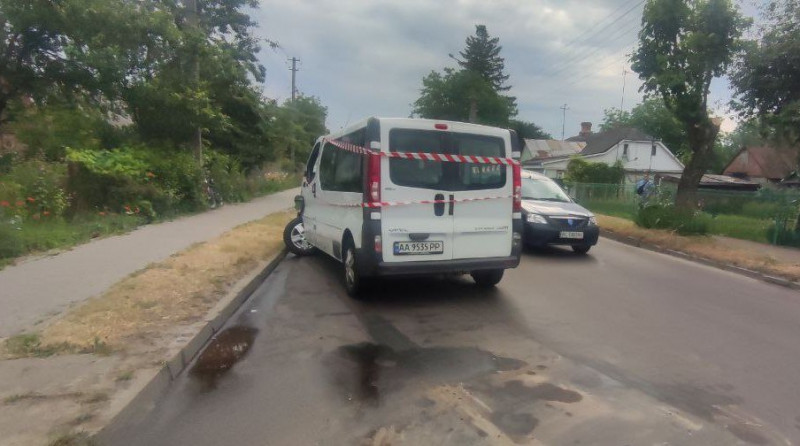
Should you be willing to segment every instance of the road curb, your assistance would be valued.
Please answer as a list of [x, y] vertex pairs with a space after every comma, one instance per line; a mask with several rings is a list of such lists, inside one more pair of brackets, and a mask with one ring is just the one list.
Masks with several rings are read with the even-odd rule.
[[680, 251], [665, 248], [661, 246], [643, 241], [640, 239], [616, 233], [606, 229], [601, 229], [601, 236], [618, 242], [680, 258], [742, 275], [795, 290], [800, 290], [800, 283], [795, 282], [784, 278], [768, 275], [757, 271], [721, 262]]
[[269, 260], [263, 262], [235, 284], [229, 293], [224, 296], [215, 307], [210, 310], [202, 328], [170, 359], [139, 389], [129, 401], [123, 405], [118, 413], [112, 416], [107, 424], [92, 436], [92, 440], [97, 444], [105, 444], [110, 434], [122, 425], [128, 424], [141, 418], [150, 408], [154, 406], [156, 401], [172, 384], [175, 379], [183, 372], [201, 350], [213, 337], [225, 323], [266, 279], [285, 257], [288, 251], [284, 248]]

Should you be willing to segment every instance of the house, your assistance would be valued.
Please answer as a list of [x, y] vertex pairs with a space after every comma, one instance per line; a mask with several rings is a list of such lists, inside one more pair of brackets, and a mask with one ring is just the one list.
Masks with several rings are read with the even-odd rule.
[[525, 144], [522, 150], [520, 161], [527, 165], [537, 165], [544, 160], [552, 160], [566, 158], [577, 155], [582, 151], [586, 144], [583, 142], [572, 142], [556, 140], [543, 140], [525, 139]]
[[[596, 133], [591, 132], [591, 123], [583, 122], [580, 134], [567, 139], [566, 143], [585, 144], [577, 155], [589, 162], [600, 162], [612, 165], [619, 161], [624, 165], [626, 182], [634, 182], [641, 178], [658, 174], [682, 174], [684, 167], [678, 158], [660, 141], [634, 128], [620, 127]], [[563, 178], [571, 156], [556, 157], [540, 159], [532, 159], [522, 164], [528, 168], [542, 173], [551, 178]]]
[[724, 169], [723, 174], [758, 182], [762, 184], [779, 183], [797, 170], [798, 160], [797, 150], [782, 150], [767, 146], [743, 147]]
[[[761, 186], [759, 183], [727, 175], [704, 174], [701, 179], [697, 189], [706, 190], [748, 191], [755, 191], [759, 190]], [[671, 184], [676, 188], [681, 178], [681, 174], [657, 174], [655, 177], [655, 182], [662, 185], [667, 184]]]

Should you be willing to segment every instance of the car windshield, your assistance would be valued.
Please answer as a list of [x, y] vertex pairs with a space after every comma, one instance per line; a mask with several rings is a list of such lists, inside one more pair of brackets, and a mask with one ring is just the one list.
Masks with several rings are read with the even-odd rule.
[[522, 198], [536, 200], [562, 202], [570, 202], [571, 200], [563, 190], [554, 182], [548, 179], [522, 178]]

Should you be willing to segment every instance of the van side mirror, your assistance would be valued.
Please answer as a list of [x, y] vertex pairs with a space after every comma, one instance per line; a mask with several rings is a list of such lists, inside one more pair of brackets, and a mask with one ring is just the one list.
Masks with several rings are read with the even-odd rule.
[[302, 195], [296, 195], [294, 198], [294, 204], [295, 210], [299, 211], [297, 212], [302, 212], [304, 208], [304, 199]]
[[519, 160], [521, 157], [521, 152], [517, 151], [515, 151], [511, 153], [511, 158], [517, 160]]

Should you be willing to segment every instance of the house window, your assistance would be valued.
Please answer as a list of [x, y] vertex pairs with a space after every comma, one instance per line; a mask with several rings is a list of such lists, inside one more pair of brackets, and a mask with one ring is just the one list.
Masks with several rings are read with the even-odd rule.
[[628, 152], [629, 144], [625, 143], [623, 147], [623, 157], [628, 157]]
[[652, 144], [651, 149], [651, 156], [656, 156], [657, 146], [654, 144]]

